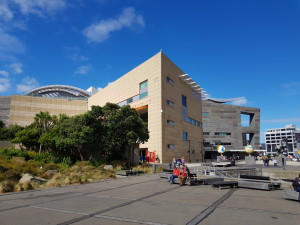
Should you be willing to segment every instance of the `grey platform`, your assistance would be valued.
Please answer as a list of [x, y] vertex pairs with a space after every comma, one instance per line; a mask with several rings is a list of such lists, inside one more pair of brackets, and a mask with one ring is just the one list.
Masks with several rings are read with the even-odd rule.
[[299, 193], [293, 190], [287, 190], [287, 189], [283, 191], [283, 198], [286, 199], [294, 200], [298, 201], [298, 199]]

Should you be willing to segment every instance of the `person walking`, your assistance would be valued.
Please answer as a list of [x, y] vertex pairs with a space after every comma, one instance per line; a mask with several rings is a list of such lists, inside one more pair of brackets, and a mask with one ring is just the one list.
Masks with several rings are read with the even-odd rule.
[[292, 184], [293, 187], [296, 192], [299, 192], [298, 201], [300, 204], [300, 173], [299, 176], [295, 178]]

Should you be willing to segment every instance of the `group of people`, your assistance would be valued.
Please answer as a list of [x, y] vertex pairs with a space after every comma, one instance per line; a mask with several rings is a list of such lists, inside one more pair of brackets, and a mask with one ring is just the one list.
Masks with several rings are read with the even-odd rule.
[[178, 178], [181, 186], [185, 184], [188, 177], [189, 171], [188, 167], [186, 165], [186, 161], [184, 157], [178, 157], [177, 159], [174, 157], [172, 162], [170, 162], [170, 169], [171, 169], [173, 165], [173, 172], [171, 176], [170, 174], [169, 181], [173, 185], [175, 177], [176, 178]]
[[169, 166], [171, 170], [172, 168], [175, 169], [176, 167], [180, 167], [180, 165], [185, 165], [186, 163], [186, 161], [184, 157], [180, 157], [182, 158], [178, 157], [177, 160], [174, 156], [172, 162], [169, 163]]

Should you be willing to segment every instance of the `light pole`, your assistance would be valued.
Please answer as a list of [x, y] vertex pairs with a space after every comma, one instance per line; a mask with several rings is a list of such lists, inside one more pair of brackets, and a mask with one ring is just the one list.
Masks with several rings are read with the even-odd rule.
[[188, 152], [189, 154], [189, 163], [191, 163], [191, 157], [190, 144], [190, 140], [186, 140], [189, 144]]

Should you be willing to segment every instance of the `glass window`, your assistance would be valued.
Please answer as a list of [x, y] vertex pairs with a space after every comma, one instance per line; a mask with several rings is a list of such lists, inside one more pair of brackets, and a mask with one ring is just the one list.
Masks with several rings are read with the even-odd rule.
[[167, 123], [172, 126], [174, 126], [174, 121], [170, 120], [167, 120]]
[[127, 104], [132, 103], [133, 102], [133, 98], [129, 98], [128, 100], [127, 98]]
[[140, 99], [141, 99], [148, 96], [148, 80], [145, 81], [141, 83], [140, 84], [140, 88], [139, 95]]
[[210, 114], [208, 112], [204, 112], [203, 111], [202, 116], [208, 116]]
[[175, 145], [173, 144], [169, 144], [167, 145], [168, 149], [174, 150], [175, 149]]
[[144, 89], [148, 87], [148, 80], [145, 81], [141, 83], [140, 84], [140, 90]]
[[182, 132], [182, 139], [183, 141], [187, 141], [188, 139], [188, 133], [186, 132]]
[[174, 102], [173, 102], [169, 100], [167, 100], [167, 104], [172, 107], [174, 106]]
[[172, 85], [174, 85], [174, 82], [171, 78], [167, 77], [167, 82], [171, 84]]
[[182, 95], [182, 105], [186, 107], [187, 105], [187, 100], [186, 96]]
[[203, 135], [209, 135], [211, 133], [207, 132], [203, 132]]

